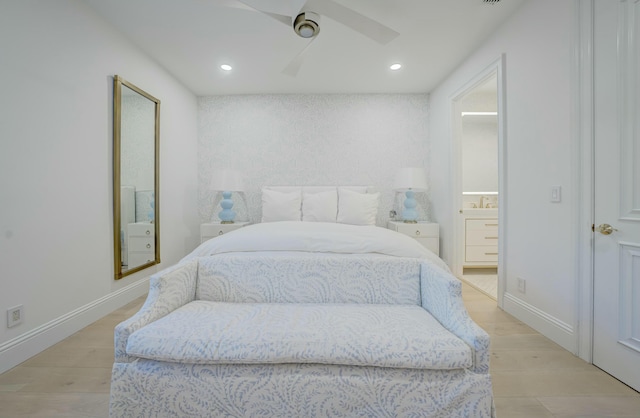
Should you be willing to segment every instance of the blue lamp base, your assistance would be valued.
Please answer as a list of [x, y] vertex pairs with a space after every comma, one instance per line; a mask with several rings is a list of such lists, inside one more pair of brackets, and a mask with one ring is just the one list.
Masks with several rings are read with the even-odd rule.
[[405, 193], [404, 209], [402, 215], [404, 223], [417, 223], [418, 214], [416, 210], [417, 202], [414, 197], [415, 193], [411, 190], [407, 190]]
[[222, 224], [230, 224], [234, 223], [236, 213], [232, 210], [231, 210], [234, 204], [231, 198], [232, 193], [228, 191], [224, 191], [222, 194], [224, 199], [220, 203], [222, 210], [218, 214]]

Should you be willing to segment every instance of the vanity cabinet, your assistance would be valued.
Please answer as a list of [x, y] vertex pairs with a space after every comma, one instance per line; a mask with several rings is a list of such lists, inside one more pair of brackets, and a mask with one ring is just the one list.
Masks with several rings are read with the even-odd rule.
[[155, 225], [147, 222], [141, 222], [128, 224], [127, 231], [128, 268], [130, 269], [150, 262], [155, 261]]
[[488, 216], [475, 216], [469, 215], [464, 217], [464, 260], [463, 267], [497, 267], [498, 257], [498, 217]]

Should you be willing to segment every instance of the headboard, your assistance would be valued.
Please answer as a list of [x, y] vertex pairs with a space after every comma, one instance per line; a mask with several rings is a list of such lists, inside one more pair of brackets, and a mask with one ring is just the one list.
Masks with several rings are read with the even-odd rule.
[[264, 186], [262, 190], [262, 222], [284, 221], [333, 222], [361, 225], [375, 225], [378, 207], [379, 193], [373, 191], [372, 186]]

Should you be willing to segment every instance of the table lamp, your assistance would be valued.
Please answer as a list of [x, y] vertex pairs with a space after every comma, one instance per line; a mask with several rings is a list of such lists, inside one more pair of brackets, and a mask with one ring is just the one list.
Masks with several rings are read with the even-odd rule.
[[397, 171], [394, 184], [394, 189], [400, 191], [404, 191], [406, 197], [404, 201], [404, 209], [402, 213], [402, 217], [405, 223], [417, 223], [418, 214], [416, 210], [417, 203], [414, 197], [414, 192], [427, 190], [426, 171], [422, 168], [402, 168]]
[[234, 204], [231, 198], [233, 192], [240, 192], [244, 190], [242, 177], [239, 171], [235, 170], [226, 169], [224, 170], [219, 170], [214, 173], [212, 180], [212, 190], [222, 191], [223, 198], [220, 203], [222, 209], [218, 214], [220, 220], [222, 224], [230, 224], [234, 223], [236, 213], [232, 209]]

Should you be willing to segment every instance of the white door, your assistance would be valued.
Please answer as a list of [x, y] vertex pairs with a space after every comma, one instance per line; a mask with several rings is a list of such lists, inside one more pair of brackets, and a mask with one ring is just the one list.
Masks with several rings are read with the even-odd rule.
[[595, 184], [594, 285], [594, 310], [593, 363], [635, 389], [640, 391], [640, 0], [596, 0], [594, 12], [594, 91], [595, 113], [594, 125], [595, 139]]

